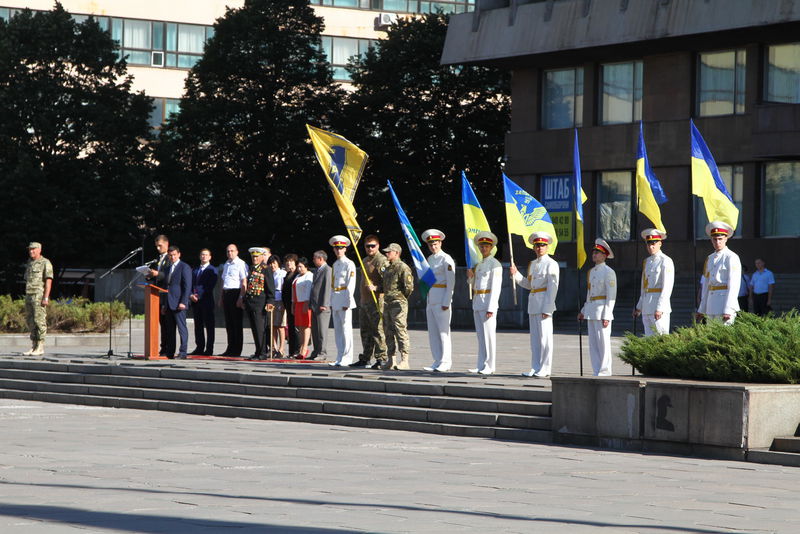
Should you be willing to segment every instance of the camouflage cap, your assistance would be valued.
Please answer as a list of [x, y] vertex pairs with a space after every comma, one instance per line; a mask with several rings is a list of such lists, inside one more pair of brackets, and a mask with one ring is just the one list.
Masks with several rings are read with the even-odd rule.
[[387, 247], [383, 249], [383, 252], [388, 252], [392, 251], [400, 253], [402, 252], [402, 248], [399, 244], [395, 243], [390, 243]]
[[42, 248], [42, 247], [41, 243], [37, 242], [30, 242], [27, 248], [29, 249], [33, 249]]

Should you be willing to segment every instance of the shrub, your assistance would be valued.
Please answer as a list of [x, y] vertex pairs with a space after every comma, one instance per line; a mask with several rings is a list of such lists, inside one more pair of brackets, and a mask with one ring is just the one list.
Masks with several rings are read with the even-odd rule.
[[[109, 303], [95, 303], [83, 298], [53, 300], [48, 307], [47, 314], [48, 331], [59, 332], [107, 332], [109, 328]], [[24, 308], [24, 299], [13, 299], [7, 295], [0, 295], [0, 332], [7, 333], [23, 333], [28, 332]], [[111, 314], [112, 321], [115, 327], [128, 317], [128, 311], [123, 303], [116, 301], [111, 304]]]
[[780, 317], [761, 317], [747, 313], [739, 313], [734, 324], [728, 327], [717, 321], [681, 328], [669, 335], [640, 338], [628, 333], [619, 357], [646, 375], [672, 378], [765, 383], [800, 383], [800, 316], [795, 309]]

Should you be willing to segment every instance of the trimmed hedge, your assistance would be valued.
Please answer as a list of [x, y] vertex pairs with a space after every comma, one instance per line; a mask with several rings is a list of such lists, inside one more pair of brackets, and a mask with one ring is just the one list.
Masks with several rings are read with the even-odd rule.
[[734, 324], [728, 327], [717, 321], [681, 328], [668, 335], [640, 338], [628, 333], [619, 357], [647, 376], [687, 379], [760, 383], [800, 383], [800, 316], [795, 309], [780, 317], [761, 317], [748, 313], [739, 313]]
[[[51, 301], [47, 310], [48, 332], [70, 332], [77, 333], [100, 332], [107, 332], [109, 328], [109, 303], [95, 303], [83, 298], [68, 299]], [[24, 299], [13, 299], [8, 295], [0, 295], [0, 333], [27, 333], [28, 329], [25, 318]], [[111, 304], [111, 316], [115, 327], [128, 317], [128, 311], [123, 303], [116, 301]]]

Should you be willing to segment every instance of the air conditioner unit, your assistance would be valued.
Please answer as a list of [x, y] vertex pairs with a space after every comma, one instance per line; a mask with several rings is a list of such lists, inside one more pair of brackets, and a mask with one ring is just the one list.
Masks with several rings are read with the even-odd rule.
[[376, 25], [378, 29], [386, 29], [397, 22], [398, 18], [398, 15], [393, 13], [380, 13], [378, 16]]
[[152, 51], [151, 56], [151, 66], [156, 67], [164, 67], [164, 53], [162, 52]]

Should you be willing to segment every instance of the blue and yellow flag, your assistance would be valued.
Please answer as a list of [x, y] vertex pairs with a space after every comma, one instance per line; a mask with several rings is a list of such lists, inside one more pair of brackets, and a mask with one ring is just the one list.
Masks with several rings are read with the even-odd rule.
[[580, 269], [584, 264], [586, 260], [586, 253], [584, 243], [584, 238], [583, 211], [582, 204], [586, 202], [587, 197], [582, 188], [581, 179], [581, 171], [577, 128], [574, 133], [573, 165], [574, 169], [572, 189], [573, 189], [574, 209], [576, 229], [577, 263], [577, 268]]
[[356, 220], [357, 215], [352, 202], [368, 157], [365, 152], [343, 137], [311, 126], [306, 125], [318, 160], [328, 181], [332, 193], [345, 225], [355, 244], [359, 241], [362, 231]]
[[661, 218], [661, 214], [659, 206], [667, 201], [667, 197], [663, 190], [659, 181], [651, 168], [647, 154], [643, 136], [643, 128], [642, 121], [640, 121], [640, 127], [636, 168], [636, 178], [637, 196], [639, 211], [649, 219], [657, 229], [666, 232]]
[[[462, 170], [462, 200], [465, 224], [465, 252], [467, 267], [472, 268], [481, 261], [482, 257], [478, 248], [473, 241], [478, 232], [491, 230], [482, 208], [469, 183], [464, 172]], [[492, 255], [496, 254], [496, 247], [493, 248]]]
[[390, 193], [401, 224], [401, 228], [407, 244], [410, 254], [412, 258], [419, 283], [420, 292], [424, 298], [427, 296], [429, 290], [437, 280], [420, 247], [420, 242], [393, 189], [390, 181], [387, 181]]
[[528, 248], [534, 248], [527, 239], [533, 232], [544, 231], [551, 235], [553, 240], [547, 250], [550, 255], [554, 254], [558, 243], [555, 229], [550, 216], [544, 206], [522, 188], [512, 181], [503, 173], [507, 224], [509, 234], [520, 235]]
[[714, 158], [692, 120], [690, 119], [691, 146], [692, 193], [702, 198], [708, 220], [726, 222], [735, 230], [738, 223], [739, 212], [720, 175]]

